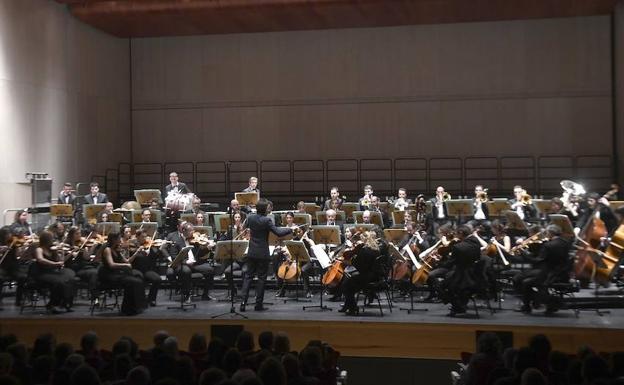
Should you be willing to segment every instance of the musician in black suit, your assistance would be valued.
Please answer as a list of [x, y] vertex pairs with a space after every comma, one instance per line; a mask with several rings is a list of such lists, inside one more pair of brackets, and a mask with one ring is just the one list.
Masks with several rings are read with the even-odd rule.
[[185, 183], [179, 182], [179, 178], [177, 172], [171, 172], [169, 176], [170, 184], [165, 187], [165, 196], [166, 196], [173, 192], [175, 193], [184, 194], [191, 193], [191, 192]]
[[431, 229], [431, 235], [434, 235], [437, 231], [439, 227], [451, 223], [445, 202], [448, 198], [447, 199], [447, 194], [443, 186], [438, 186], [436, 189], [436, 195], [431, 200], [431, 206], [432, 210], [431, 214], [433, 222], [433, 225]]
[[248, 187], [243, 190], [242, 192], [255, 192], [259, 194], [257, 195], [260, 195], [260, 191], [257, 186], [258, 186], [258, 178], [256, 177], [250, 177], [248, 183], [249, 183]]
[[71, 183], [66, 182], [65, 184], [64, 182], [63, 190], [59, 193], [57, 201], [58, 204], [69, 204], [73, 206], [76, 199], [77, 198], [72, 187]]
[[201, 259], [205, 256], [213, 245], [212, 243], [204, 246], [192, 243], [194, 228], [190, 222], [182, 222], [179, 226], [177, 231], [170, 233], [166, 238], [169, 244], [164, 244], [161, 248], [162, 255], [168, 260], [172, 261], [184, 247], [192, 246], [185, 261], [173, 268], [168, 268], [167, 275], [170, 280], [176, 278], [180, 281], [182, 294], [185, 302], [190, 302], [190, 295], [192, 283], [192, 273], [195, 272], [201, 273], [204, 277], [204, 289], [202, 299], [207, 300], [211, 300], [209, 293], [214, 280], [214, 268], [207, 263], [202, 263]]
[[514, 198], [509, 200], [508, 203], [510, 204], [511, 210], [515, 211], [522, 220], [526, 222], [532, 221], [537, 219], [537, 208], [531, 203], [524, 201], [528, 195], [526, 190], [520, 185], [516, 185], [514, 188]]
[[107, 203], [108, 201], [107, 195], [99, 192], [99, 184], [96, 182], [92, 182], [90, 185], [90, 194], [85, 195], [84, 198], [86, 204], [98, 204]]
[[[517, 274], [513, 279], [516, 286], [521, 292], [522, 296], [523, 304], [519, 310], [526, 313], [531, 313], [531, 303], [539, 300], [538, 294], [544, 295], [544, 289], [539, 287], [561, 278], [566, 278], [571, 269], [569, 252], [571, 248], [571, 241], [561, 236], [562, 231], [559, 226], [552, 224], [546, 227], [546, 235], [549, 240], [543, 244], [537, 257], [524, 256], [533, 264], [533, 268]], [[557, 310], [548, 306], [546, 310], [549, 313]], [[537, 287], [537, 292], [533, 289]]]
[[326, 211], [331, 209], [336, 210], [340, 210], [343, 203], [343, 201], [339, 196], [339, 191], [338, 187], [333, 186], [335, 187], [331, 187], [330, 192], [330, 199], [326, 200], [323, 207], [323, 211]]
[[473, 200], [474, 213], [472, 219], [468, 223], [471, 227], [475, 228], [478, 226], [482, 226], [486, 228], [489, 228], [491, 224], [489, 216], [489, 209], [487, 203], [487, 194], [482, 185], [476, 185], [474, 190], [475, 196]]
[[474, 290], [477, 283], [477, 278], [474, 270], [475, 264], [480, 259], [481, 253], [481, 245], [479, 241], [475, 236], [471, 236], [473, 231], [471, 227], [467, 225], [462, 225], [457, 228], [455, 233], [457, 241], [450, 246], [450, 254], [446, 261], [440, 265], [450, 270], [447, 274], [441, 287], [442, 291], [440, 294], [445, 303], [451, 303], [450, 317], [461, 313], [465, 313], [470, 294]]
[[271, 218], [266, 216], [268, 205], [268, 201], [262, 197], [256, 205], [257, 214], [250, 214], [247, 218], [247, 227], [250, 231], [250, 237], [249, 248], [247, 256], [247, 269], [244, 274], [243, 287], [242, 286], [243, 301], [240, 307], [240, 311], [244, 313], [248, 298], [250, 286], [254, 276], [257, 276], [255, 310], [260, 311], [266, 309], [263, 307], [264, 289], [265, 281], [267, 276], [268, 268], [271, 257], [269, 252], [268, 237], [270, 232], [279, 237], [292, 233], [292, 229], [288, 228], [281, 229], [276, 227]]

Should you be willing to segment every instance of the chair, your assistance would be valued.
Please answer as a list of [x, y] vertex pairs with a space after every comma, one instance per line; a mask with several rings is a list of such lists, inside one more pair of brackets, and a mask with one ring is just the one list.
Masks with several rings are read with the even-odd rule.
[[[22, 314], [25, 308], [29, 308], [33, 309], [40, 308], [47, 308], [49, 292], [46, 287], [38, 283], [35, 279], [36, 262], [34, 260], [30, 262], [29, 261], [27, 277], [22, 286], [22, 301], [20, 307], [20, 314]], [[43, 300], [43, 305], [39, 305], [39, 300]]]
[[390, 312], [392, 312], [392, 298], [390, 292], [391, 285], [388, 281], [389, 268], [387, 258], [385, 255], [381, 255], [376, 258], [375, 264], [378, 268], [377, 280], [367, 283], [364, 288], [359, 291], [356, 297], [356, 303], [358, 302], [361, 294], [364, 295], [364, 303], [362, 309], [371, 304], [369, 300], [376, 301], [381, 315], [383, 318], [383, 308], [381, 302], [381, 293], [384, 293], [388, 306]]
[[97, 284], [91, 297], [90, 310], [90, 314], [93, 315], [96, 307], [97, 307], [101, 310], [114, 310], [116, 309], [121, 310], [119, 298], [123, 296], [123, 288], [112, 284], [103, 282], [100, 274], [102, 267], [98, 267]]

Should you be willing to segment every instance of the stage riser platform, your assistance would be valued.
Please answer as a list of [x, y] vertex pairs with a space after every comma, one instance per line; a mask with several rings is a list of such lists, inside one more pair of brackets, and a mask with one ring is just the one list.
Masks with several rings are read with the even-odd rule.
[[219, 320], [199, 319], [137, 319], [117, 317], [108, 317], [73, 319], [54, 319], [43, 315], [41, 319], [27, 318], [5, 318], [0, 320], [0, 333], [15, 333], [20, 340], [31, 343], [40, 333], [53, 332], [59, 341], [65, 341], [79, 347], [80, 338], [85, 332], [93, 330], [99, 335], [102, 348], [110, 349], [113, 343], [121, 336], [130, 336], [145, 348], [151, 346], [153, 334], [159, 330], [165, 330], [178, 338], [180, 347], [185, 349], [192, 334], [198, 331], [209, 336], [214, 325], [239, 325], [257, 335], [266, 330], [287, 332], [291, 339], [292, 348], [299, 351], [311, 338], [328, 342], [344, 356], [443, 359], [457, 359], [462, 351], [474, 351], [477, 331], [495, 331], [512, 333], [514, 346], [525, 346], [531, 336], [541, 332], [550, 338], [554, 349], [573, 354], [581, 345], [588, 345], [599, 351], [620, 351], [624, 340], [624, 329], [602, 328], [597, 324], [595, 328], [491, 325], [475, 324], [370, 322], [346, 321], [292, 320], [237, 320], [223, 319]]

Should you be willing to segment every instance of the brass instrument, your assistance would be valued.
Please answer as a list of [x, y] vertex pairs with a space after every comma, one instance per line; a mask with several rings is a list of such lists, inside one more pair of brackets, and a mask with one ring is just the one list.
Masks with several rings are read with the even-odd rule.
[[520, 202], [524, 205], [531, 205], [532, 203], [532, 196], [525, 191], [524, 192], [522, 196], [521, 195]]
[[476, 194], [476, 201], [483, 203], [485, 203], [489, 200], [487, 192], [487, 189], [484, 189], [484, 190]]
[[444, 202], [448, 201], [452, 199], [451, 195], [447, 192], [444, 192], [443, 196], [442, 194], [442, 201]]

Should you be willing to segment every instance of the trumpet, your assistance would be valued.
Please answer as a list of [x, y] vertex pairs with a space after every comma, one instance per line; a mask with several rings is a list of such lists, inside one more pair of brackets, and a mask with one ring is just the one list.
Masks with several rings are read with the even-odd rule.
[[452, 199], [451, 195], [447, 192], [444, 192], [441, 197], [438, 195], [436, 196], [436, 200], [439, 202], [444, 202], [448, 201]]
[[489, 200], [488, 198], [487, 189], [484, 189], [484, 190], [476, 194], [476, 201], [483, 203], [487, 202]]
[[524, 206], [532, 204], [532, 196], [525, 191], [521, 197], [520, 201]]

